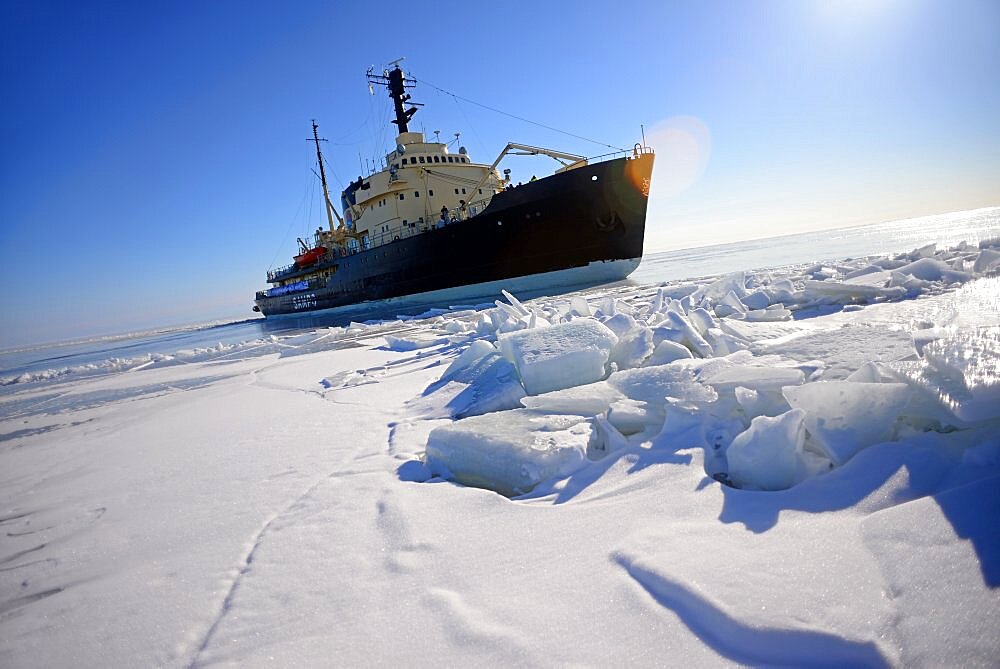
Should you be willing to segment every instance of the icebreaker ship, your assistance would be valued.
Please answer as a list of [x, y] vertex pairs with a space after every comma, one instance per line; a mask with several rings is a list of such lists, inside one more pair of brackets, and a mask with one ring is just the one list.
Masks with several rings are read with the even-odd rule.
[[[454, 155], [447, 144], [409, 130], [408, 123], [416, 111], [406, 90], [413, 85], [396, 62], [391, 70], [367, 73], [371, 84], [385, 85], [393, 102], [398, 132], [394, 149], [386, 155], [382, 168], [357, 178], [341, 192], [341, 212], [331, 204], [315, 121], [313, 131], [329, 229], [317, 229], [311, 244], [299, 239], [301, 248], [293, 264], [267, 273], [268, 289], [257, 292], [254, 309], [269, 317], [326, 312], [347, 306], [414, 296], [421, 301], [452, 300], [465, 296], [499, 294], [500, 289], [525, 290], [622, 280], [640, 263], [654, 150], [638, 143], [633, 148], [593, 159], [525, 144], [509, 143], [491, 164], [474, 162], [463, 146]], [[513, 187], [507, 170], [502, 174], [497, 168], [506, 155], [545, 155], [560, 163], [554, 173]]]

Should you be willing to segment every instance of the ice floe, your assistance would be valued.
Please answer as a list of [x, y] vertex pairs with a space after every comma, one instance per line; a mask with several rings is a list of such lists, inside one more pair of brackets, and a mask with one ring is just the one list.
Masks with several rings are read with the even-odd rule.
[[[982, 249], [963, 244], [948, 250], [929, 245], [896, 257], [816, 265], [784, 277], [738, 272], [697, 285], [661, 286], [646, 301], [606, 298], [592, 305], [579, 295], [566, 301], [529, 306], [508, 294], [487, 317], [493, 331], [477, 329], [479, 336], [495, 340], [504, 357], [513, 364], [524, 393], [520, 404], [531, 410], [585, 416], [635, 447], [668, 441], [670, 434], [706, 448], [706, 472], [732, 485], [757, 489], [780, 490], [844, 464], [864, 448], [897, 439], [908, 430], [949, 429], [1000, 419], [999, 327], [956, 332], [918, 325], [911, 330], [843, 318], [819, 319], [822, 314], [855, 314], [866, 305], [886, 304], [924, 294], [934, 295], [988, 273], [998, 265], [989, 242]], [[465, 419], [460, 424], [463, 440], [448, 439], [448, 451], [435, 450], [438, 463], [462, 462], [462, 481], [501, 491], [527, 492], [542, 479], [524, 479], [514, 487], [508, 474], [494, 481], [491, 477], [503, 468], [471, 473], [478, 456], [464, 452], [487, 448], [495, 422]], [[559, 476], [608, 452], [592, 447], [585, 458], [560, 462]], [[459, 365], [490, 350], [488, 341], [476, 340], [451, 366]], [[431, 432], [431, 442], [459, 428], [447, 426]], [[518, 452], [521, 466], [536, 451]], [[479, 439], [468, 436], [482, 428]], [[532, 471], [556, 471], [549, 466]]]
[[427, 442], [426, 461], [432, 473], [445, 475], [465, 484], [486, 486], [508, 495], [528, 492], [540, 482], [554, 476], [569, 474], [585, 461], [588, 449], [592, 448], [595, 437], [593, 423], [584, 417], [565, 414], [550, 415], [526, 409], [520, 409], [499, 413], [492, 413], [463, 419], [431, 431]]
[[526, 392], [533, 395], [587, 383], [603, 378], [606, 374], [605, 366], [618, 339], [612, 331], [597, 321], [590, 318], [580, 318], [549, 327], [521, 330], [500, 336], [499, 347], [504, 356], [515, 365]]

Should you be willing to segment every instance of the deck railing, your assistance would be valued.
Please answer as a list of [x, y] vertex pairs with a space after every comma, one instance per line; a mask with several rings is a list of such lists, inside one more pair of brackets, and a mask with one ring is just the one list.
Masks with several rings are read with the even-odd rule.
[[632, 149], [622, 150], [618, 150], [608, 153], [586, 158], [589, 164], [596, 162], [604, 162], [618, 158], [625, 157], [631, 157], [636, 158], [640, 155], [647, 154], [653, 154], [655, 153], [652, 147], [636, 144]]
[[[276, 279], [292, 275], [296, 272], [307, 268], [300, 268], [294, 264], [267, 271], [267, 279], [270, 282]], [[330, 261], [358, 252], [344, 251], [335, 248], [328, 250], [326, 254], [319, 258], [315, 264], [321, 263], [325, 261]]]

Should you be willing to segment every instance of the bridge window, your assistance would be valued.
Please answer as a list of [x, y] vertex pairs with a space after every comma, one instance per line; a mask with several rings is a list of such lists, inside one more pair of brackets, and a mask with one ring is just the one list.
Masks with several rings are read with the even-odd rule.
[[454, 162], [452, 155], [447, 157], [447, 162], [452, 163]]
[[419, 191], [415, 191], [414, 193], [414, 197], [418, 197], [420, 196]]
[[419, 156], [419, 161], [420, 163], [424, 163], [425, 161], [425, 157], [423, 156]]

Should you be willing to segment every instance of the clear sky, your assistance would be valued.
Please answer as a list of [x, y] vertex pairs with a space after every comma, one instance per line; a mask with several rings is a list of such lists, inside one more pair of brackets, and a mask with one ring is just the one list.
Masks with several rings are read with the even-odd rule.
[[[312, 117], [321, 124], [336, 190], [361, 172], [360, 164], [391, 149], [390, 103], [383, 89], [369, 96], [364, 71], [402, 56], [411, 75], [469, 99], [612, 145], [629, 147], [640, 139], [640, 123], [658, 154], [647, 226], [647, 251], [694, 246], [1000, 204], [1000, 1], [859, 0], [435, 3], [291, 2], [60, 2], [8, 0], [0, 4], [3, 103], [0, 107], [0, 260], [5, 273], [0, 299], [0, 347], [246, 314], [269, 266], [289, 263], [297, 237], [324, 223], [307, 139]], [[412, 99], [426, 104], [410, 126], [450, 139], [456, 131], [474, 159], [489, 163], [509, 140], [595, 155], [604, 147], [501, 116], [422, 85]], [[515, 179], [545, 173], [556, 163], [514, 161]]]

